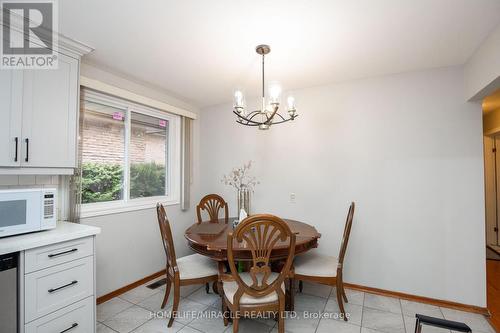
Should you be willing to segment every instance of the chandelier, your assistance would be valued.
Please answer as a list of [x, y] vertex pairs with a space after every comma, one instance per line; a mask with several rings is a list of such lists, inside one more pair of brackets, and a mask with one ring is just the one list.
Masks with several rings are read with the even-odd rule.
[[284, 123], [294, 119], [299, 115], [296, 113], [295, 102], [295, 98], [290, 95], [287, 98], [287, 109], [288, 114], [283, 115], [278, 112], [280, 106], [281, 94], [281, 86], [277, 83], [269, 83], [269, 97], [266, 102], [265, 89], [265, 74], [264, 59], [265, 55], [270, 53], [270, 45], [258, 45], [256, 48], [256, 52], [262, 56], [262, 102], [261, 109], [247, 113], [246, 108], [245, 96], [241, 90], [235, 90], [234, 95], [233, 112], [237, 117], [237, 123], [247, 126], [257, 126], [261, 130], [265, 130], [269, 129], [271, 125]]

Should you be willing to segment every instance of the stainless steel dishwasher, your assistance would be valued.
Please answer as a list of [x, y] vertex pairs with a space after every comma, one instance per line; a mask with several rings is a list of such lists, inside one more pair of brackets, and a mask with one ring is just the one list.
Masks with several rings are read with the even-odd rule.
[[0, 255], [0, 333], [18, 333], [18, 263], [19, 253], [12, 253], [10, 254]]

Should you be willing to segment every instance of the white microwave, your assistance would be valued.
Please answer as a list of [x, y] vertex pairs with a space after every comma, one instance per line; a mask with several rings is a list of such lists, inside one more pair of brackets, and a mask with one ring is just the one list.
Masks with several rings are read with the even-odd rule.
[[18, 189], [0, 190], [0, 237], [10, 236], [19, 234], [51, 229], [56, 227], [56, 216], [57, 190], [54, 188], [38, 188], [36, 189]]

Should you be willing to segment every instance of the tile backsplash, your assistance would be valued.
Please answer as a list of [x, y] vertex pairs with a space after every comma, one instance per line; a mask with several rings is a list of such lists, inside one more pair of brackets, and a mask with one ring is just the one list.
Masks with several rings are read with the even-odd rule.
[[62, 176], [56, 175], [0, 175], [0, 189], [18, 188], [29, 187], [58, 187], [60, 183], [60, 177]]

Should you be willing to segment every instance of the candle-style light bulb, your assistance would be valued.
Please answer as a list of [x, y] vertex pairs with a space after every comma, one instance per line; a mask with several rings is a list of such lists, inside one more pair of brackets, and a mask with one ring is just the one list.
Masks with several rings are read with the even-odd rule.
[[290, 95], [287, 98], [287, 110], [292, 120], [296, 117], [296, 109], [295, 100], [294, 96]]
[[279, 104], [280, 102], [281, 95], [282, 89], [280, 84], [276, 82], [271, 82], [269, 85], [269, 102], [272, 104]]
[[233, 107], [237, 110], [236, 111], [240, 112], [244, 109], [245, 105], [245, 98], [243, 92], [240, 90], [235, 90], [234, 95]]
[[288, 96], [287, 101], [287, 105], [288, 109], [287, 109], [288, 111], [293, 110], [295, 110], [295, 100], [294, 96], [290, 96], [292, 95]]

